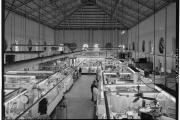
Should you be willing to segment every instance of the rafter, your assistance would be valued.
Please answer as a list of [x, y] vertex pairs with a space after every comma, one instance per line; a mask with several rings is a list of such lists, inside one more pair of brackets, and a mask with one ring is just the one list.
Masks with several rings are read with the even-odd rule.
[[9, 10], [19, 15], [27, 18], [41, 24], [49, 27], [50, 28], [52, 28], [52, 26], [45, 21], [40, 20], [42, 21], [38, 21], [38, 17], [37, 19], [36, 16], [31, 17], [27, 16], [25, 16], [27, 15], [21, 12], [19, 12], [15, 10], [13, 10], [7, 6], [5, 7], [8, 11]]
[[122, 8], [123, 7], [128, 8], [126, 9], [130, 10], [132, 11], [137, 13], [135, 14], [138, 14], [142, 16], [145, 17], [146, 17], [148, 16], [144, 13], [140, 12], [138, 13], [138, 10], [133, 8], [134, 7], [131, 7], [126, 4], [125, 3], [124, 1], [123, 3], [120, 4]]
[[54, 28], [55, 28], [60, 25], [63, 21], [70, 17], [73, 13], [82, 8], [85, 4], [81, 4], [79, 5], [78, 5], [76, 9], [75, 9], [70, 13], [64, 16], [65, 17], [61, 20], [59, 22]]
[[[124, 12], [123, 10], [124, 15], [125, 13], [127, 17], [128, 16], [133, 19], [135, 18], [135, 21], [129, 19], [129, 21], [133, 22], [137, 22], [137, 18], [138, 20], [137, 16], [134, 15], [127, 12]], [[111, 3], [110, 5], [109, 3], [104, 1], [105, 0], [101, 0], [101, 4], [102, 3], [110, 7], [111, 7]], [[120, 11], [119, 9], [120, 8], [117, 8], [119, 11], [117, 11], [122, 13], [121, 9]]]
[[[71, 12], [73, 10], [79, 6], [80, 5], [76, 5], [74, 6], [73, 6], [65, 11], [66, 14], [62, 15], [65, 17], [67, 13]], [[62, 21], [58, 19], [60, 15], [59, 13], [57, 16], [56, 14], [55, 21]], [[61, 19], [61, 18], [60, 17], [60, 19]]]
[[140, 4], [140, 5], [145, 7], [152, 11], [154, 11], [154, 8], [149, 6], [141, 1], [142, 0], [131, 0], [138, 4]]
[[[13, 5], [14, 7], [15, 0], [13, 0], [12, 4], [11, 5], [10, 9], [12, 9]], [[10, 12], [10, 10], [9, 10], [6, 16], [4, 21], [6, 21], [7, 18]]]
[[49, 15], [53, 18], [57, 17], [52, 14], [48, 14], [53, 12], [52, 11], [48, 11], [42, 8], [42, 6], [38, 4], [33, 2], [34, 4], [38, 6], [39, 9], [40, 7], [39, 11], [40, 9], [46, 12], [46, 15]]
[[[21, 2], [21, 4], [13, 7], [12, 10], [14, 10], [27, 4], [35, 0], [26, 0], [25, 2]], [[19, 1], [20, 0], [18, 0], [18, 1]]]
[[[12, 10], [10, 7], [6, 6], [9, 10], [10, 8], [12, 12], [15, 12], [20, 13], [20, 12], [16, 10]], [[40, 13], [41, 16], [45, 16], [47, 20], [48, 19], [52, 19], [48, 17], [44, 14]], [[28, 17], [30, 16], [26, 16], [28, 15], [26, 13], [22, 13], [24, 17]], [[31, 7], [27, 6], [29, 9], [33, 9]], [[38, 16], [30, 15], [36, 18]], [[23, 11], [20, 7], [19, 10]], [[11, 5], [8, 1], [7, 3]]]
[[[119, 24], [120, 22], [123, 26], [123, 27], [128, 28], [131, 26], [127, 25], [127, 23], [125, 23], [120, 20], [118, 20], [120, 19], [115, 16], [112, 16], [111, 13], [99, 5], [97, 3], [96, 6], [103, 10], [105, 13], [111, 17], [115, 18], [118, 22]], [[122, 24], [122, 23], [123, 23], [124, 24]]]
[[[32, 11], [27, 12], [27, 16], [31, 15], [35, 12], [39, 11], [39, 7], [37, 8], [32, 8]], [[49, 1], [47, 1], [42, 3], [44, 4], [40, 7], [45, 8], [49, 3], [50, 5]]]
[[[60, 8], [65, 8], [66, 7], [71, 3], [73, 2], [71, 1], [66, 2], [68, 3], [63, 3], [65, 4], [58, 7]], [[30, 15], [39, 10], [39, 8], [36, 8], [31, 11], [26, 14], [29, 14]], [[42, 8], [44, 8], [51, 4], [49, 1], [48, 2], [44, 2], [44, 5], [43, 3]], [[56, 0], [52, 0], [52, 2], [56, 2]], [[52, 12], [53, 12], [53, 11], [52, 10]]]
[[111, 12], [112, 16], [113, 16], [116, 10], [118, 4], [120, 0], [116, 0], [115, 3], [114, 8], [113, 6], [112, 14]]

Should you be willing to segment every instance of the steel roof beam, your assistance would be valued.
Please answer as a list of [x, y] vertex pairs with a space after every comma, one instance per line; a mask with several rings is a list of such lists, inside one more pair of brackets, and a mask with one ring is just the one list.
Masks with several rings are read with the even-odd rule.
[[[134, 15], [130, 14], [127, 12], [123, 12], [118, 10], [118, 12], [124, 13], [125, 14], [131, 18], [133, 18], [134, 19], [135, 17], [135, 21], [131, 20], [133, 19], [130, 20], [129, 18], [128, 20], [134, 23], [134, 22], [138, 22], [137, 21], [138, 18]], [[112, 6], [110, 4], [106, 2], [101, 0], [101, 3], [105, 4], [110, 7]], [[118, 9], [119, 9], [119, 8], [118, 7]], [[118, 16], [117, 15], [117, 17], [118, 17]]]
[[[40, 7], [44, 8], [46, 7], [51, 3], [49, 1], [47, 2], [46, 2]], [[68, 1], [68, 2], [61, 6], [58, 7], [67, 7], [71, 2], [72, 4], [72, 1]], [[38, 8], [36, 8], [34, 9], [27, 14], [32, 14], [40, 9]], [[53, 0], [51, 1], [55, 2], [57, 1]]]
[[[115, 4], [111, 13], [112, 15], [113, 16], [116, 10], [118, 4], [120, 0], [116, 0], [115, 3]], [[111, 17], [111, 19], [112, 19], [112, 18]]]
[[[15, 6], [11, 9], [14, 10], [27, 4], [35, 0], [27, 0], [24, 2], [20, 2], [23, 3], [17, 6]], [[18, 1], [19, 1], [20, 0], [18, 0]]]
[[54, 28], [50, 25], [42, 21], [38, 21], [38, 17], [37, 19], [36, 16], [31, 17], [27, 16], [25, 16], [27, 15], [21, 12], [19, 12], [15, 10], [13, 10], [6, 6], [5, 8], [8, 10], [9, 10], [19, 15], [34, 21], [41, 24], [49, 27], [53, 29]]
[[126, 30], [126, 28], [121, 27], [119, 27], [115, 26], [115, 27], [110, 26], [112, 27], [100, 26], [89, 26], [91, 27], [87, 26], [73, 26], [75, 27], [70, 26], [72, 27], [59, 27], [56, 29], [61, 30], [78, 30], [76, 29], [81, 30], [93, 30], [91, 29], [96, 30], [117, 30], [115, 29], [120, 30]]
[[[77, 5], [73, 6], [65, 11], [67, 13], [71, 12], [73, 9], [77, 8]], [[56, 22], [59, 21], [57, 22], [61, 21], [57, 18], [59, 18], [59, 15], [57, 15], [55, 19]], [[62, 15], [65, 17], [66, 15], [67, 14]], [[61, 18], [60, 17], [60, 19], [61, 19]]]
[[[107, 12], [107, 16], [108, 14], [109, 16], [114, 18], [120, 23], [126, 28], [128, 29], [129, 27], [130, 26], [126, 23], [124, 23], [120, 20], [118, 20], [120, 19], [115, 16], [112, 16], [111, 13], [110, 13], [104, 8], [97, 4], [96, 5], [96, 6], [103, 10], [106, 14]], [[122, 23], [123, 23], [124, 24], [122, 24]]]
[[53, 18], [57, 17], [52, 14], [48, 14], [53, 12], [52, 11], [48, 11], [42, 8], [42, 6], [37, 4], [38, 3], [33, 2], [37, 7], [38, 5], [39, 10], [42, 10], [46, 12], [46, 14], [44, 14], [46, 17], [47, 14], [51, 16]]
[[[41, 16], [45, 16], [46, 17], [46, 19], [52, 19], [46, 16], [45, 14], [40, 13]], [[18, 11], [17, 10], [13, 10], [11, 9], [12, 12], [15, 12], [16, 11], [17, 13], [21, 13]], [[27, 15], [27, 13], [26, 14], [21, 12], [23, 14], [24, 17], [26, 17], [30, 15]], [[24, 5], [27, 6], [28, 8], [30, 8], [30, 9], [34, 9], [26, 5]], [[30, 16], [38, 17], [33, 15]], [[6, 3], [11, 4], [9, 2]], [[23, 10], [21, 8], [18, 9]], [[6, 7], [8, 7], [8, 9], [10, 8], [7, 6]], [[25, 15], [25, 16], [24, 15]]]
[[[5, 22], [10, 12], [10, 10], [8, 10], [8, 12], [4, 20]], [[15, 0], [13, 0], [12, 4], [11, 5], [10, 9], [12, 9], [13, 5], [14, 7]]]
[[132, 11], [136, 12], [136, 14], [138, 14], [142, 16], [147, 17], [147, 15], [141, 12], [139, 12], [139, 14], [137, 9], [133, 9], [133, 8], [123, 3], [119, 4], [123, 7], [124, 7]]
[[[35, 12], [39, 11], [39, 7], [37, 8], [32, 8], [32, 11], [27, 12], [27, 15], [31, 15]], [[48, 4], [49, 6], [49, 2], [44, 2], [42, 6], [40, 7], [45, 8]]]
[[56, 29], [56, 27], [57, 27], [64, 21], [68, 18], [75, 12], [85, 6], [83, 5], [85, 4], [81, 4], [79, 5], [78, 5], [76, 9], [75, 9], [70, 13], [68, 15], [64, 15], [66, 16], [61, 20], [60, 21], [57, 25], [56, 23], [56, 26], [53, 28]]
[[133, 1], [138, 4], [139, 4], [144, 7], [148, 8], [149, 10], [154, 11], [154, 8], [147, 5], [140, 0], [131, 0]]

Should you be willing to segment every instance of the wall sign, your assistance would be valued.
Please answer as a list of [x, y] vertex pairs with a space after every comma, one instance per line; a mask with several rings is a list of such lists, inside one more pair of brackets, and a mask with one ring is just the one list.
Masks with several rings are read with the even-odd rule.
[[164, 52], [164, 38], [161, 37], [159, 41], [159, 51], [162, 55]]

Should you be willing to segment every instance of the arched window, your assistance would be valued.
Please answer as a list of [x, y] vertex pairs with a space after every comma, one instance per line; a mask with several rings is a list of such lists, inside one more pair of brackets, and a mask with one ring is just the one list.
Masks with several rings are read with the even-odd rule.
[[124, 52], [125, 48], [125, 45], [119, 45], [118, 48], [119, 50]]
[[63, 51], [64, 49], [64, 44], [59, 44], [58, 52], [59, 51]]
[[19, 48], [18, 43], [19, 45], [18, 40], [15, 40], [15, 45], [16, 43], [15, 50], [15, 51], [19, 51]]
[[133, 41], [132, 46], [132, 50], [135, 50], [135, 43]]
[[99, 51], [99, 44], [95, 44], [94, 46], [94, 50], [97, 51]]
[[88, 44], [83, 44], [82, 50], [87, 50], [88, 46], [89, 48]]
[[164, 52], [164, 38], [162, 36], [159, 41], [159, 51], [162, 55]]
[[142, 51], [145, 52], [145, 40], [143, 40], [142, 45]]

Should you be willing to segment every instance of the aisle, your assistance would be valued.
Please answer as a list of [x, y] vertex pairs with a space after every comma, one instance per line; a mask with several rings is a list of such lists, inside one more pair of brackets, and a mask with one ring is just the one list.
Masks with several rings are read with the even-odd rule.
[[[56, 115], [53, 117], [56, 119], [66, 119], [66, 116], [68, 120], [69, 119], [93, 119], [94, 113], [94, 105], [92, 101], [91, 100], [91, 93], [90, 88], [91, 84], [95, 78], [95, 75], [82, 75], [74, 84], [70, 91], [65, 95], [65, 102], [67, 105], [67, 109], [65, 108], [60, 107], [60, 105], [58, 105], [56, 111]], [[66, 115], [66, 110], [67, 111], [67, 117]]]

